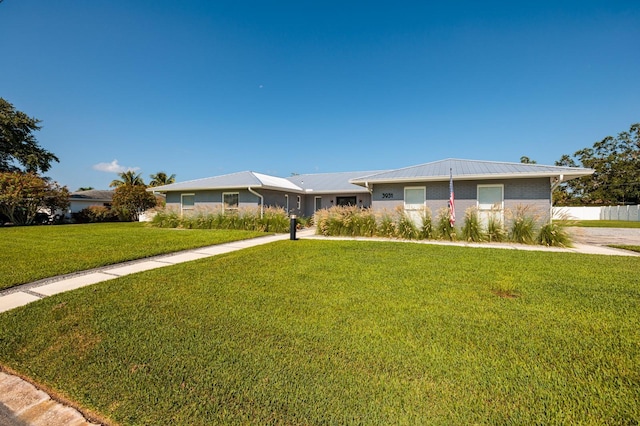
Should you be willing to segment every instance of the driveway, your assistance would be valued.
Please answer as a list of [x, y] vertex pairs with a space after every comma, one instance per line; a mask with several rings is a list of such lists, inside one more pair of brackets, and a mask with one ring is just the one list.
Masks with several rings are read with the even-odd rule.
[[568, 227], [567, 230], [571, 235], [575, 243], [595, 245], [605, 246], [606, 245], [633, 245], [640, 246], [640, 229], [636, 228], [631, 229], [627, 228], [598, 228], [576, 227]]

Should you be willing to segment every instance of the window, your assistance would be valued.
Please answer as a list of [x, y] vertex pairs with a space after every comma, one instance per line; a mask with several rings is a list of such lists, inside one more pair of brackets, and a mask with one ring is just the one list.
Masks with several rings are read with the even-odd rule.
[[405, 210], [423, 210], [425, 206], [426, 196], [426, 187], [405, 187], [404, 192], [404, 204]]
[[195, 207], [195, 194], [182, 194], [181, 197], [181, 210], [182, 214], [188, 213], [193, 211]]
[[486, 227], [488, 223], [489, 218], [493, 218], [499, 220], [502, 224], [503, 220], [504, 198], [504, 185], [501, 184], [497, 185], [477, 185], [477, 205], [480, 223]]
[[237, 192], [227, 192], [223, 193], [223, 209], [226, 210], [237, 210], [239, 206], [239, 193]]
[[315, 200], [314, 203], [315, 201], [314, 211], [317, 211], [321, 209], [322, 207], [322, 197], [316, 196], [314, 200]]
[[356, 204], [356, 196], [337, 196], [336, 199], [336, 205], [341, 206], [355, 206]]

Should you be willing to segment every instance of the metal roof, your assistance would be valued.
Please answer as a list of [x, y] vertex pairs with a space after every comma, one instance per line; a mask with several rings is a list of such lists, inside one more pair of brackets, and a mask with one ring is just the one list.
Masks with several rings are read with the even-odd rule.
[[439, 161], [393, 170], [378, 171], [344, 172], [294, 175], [287, 178], [278, 177], [250, 171], [246, 171], [165, 185], [147, 189], [156, 192], [210, 190], [254, 188], [260, 188], [301, 193], [363, 193], [368, 191], [364, 186], [368, 183], [425, 181], [448, 181], [451, 171], [454, 179], [461, 180], [492, 179], [506, 179], [536, 177], [557, 177], [561, 181], [592, 174], [595, 170], [583, 168], [472, 160], [446, 159]]
[[298, 192], [302, 192], [302, 189], [286, 179], [250, 171], [244, 171], [235, 173], [182, 182], [172, 184], [149, 188], [150, 191], [160, 192], [194, 190], [206, 190], [225, 189], [260, 188]]
[[545, 165], [501, 162], [454, 159], [446, 159], [399, 169], [352, 178], [350, 182], [354, 184], [363, 185], [367, 183], [381, 183], [419, 181], [438, 181], [449, 180], [452, 173], [454, 180], [497, 179], [504, 179], [538, 177], [561, 177], [563, 181], [595, 173], [593, 169], [572, 167], [550, 166]]
[[293, 175], [287, 178], [290, 182], [303, 189], [307, 194], [312, 192], [317, 194], [328, 193], [364, 193], [369, 190], [361, 186], [350, 183], [350, 180], [357, 177], [382, 172], [380, 171], [362, 171], [360, 172], [343, 172]]

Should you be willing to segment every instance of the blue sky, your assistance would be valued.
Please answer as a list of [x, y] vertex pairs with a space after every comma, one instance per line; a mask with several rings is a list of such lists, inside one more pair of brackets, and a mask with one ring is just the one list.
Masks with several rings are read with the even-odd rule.
[[72, 190], [85, 185], [105, 190], [118, 170], [136, 169], [148, 183], [150, 174], [162, 171], [176, 174], [181, 181], [246, 170], [278, 175], [399, 168], [452, 157], [459, 158], [518, 162], [523, 154], [546, 165], [608, 136], [627, 130], [640, 119], [640, 3], [636, 1], [425, 1], [415, 2], [135, 0], [5, 0], [0, 3], [0, 94], [18, 109], [42, 120], [43, 129], [37, 133], [39, 144], [61, 158], [47, 174]]

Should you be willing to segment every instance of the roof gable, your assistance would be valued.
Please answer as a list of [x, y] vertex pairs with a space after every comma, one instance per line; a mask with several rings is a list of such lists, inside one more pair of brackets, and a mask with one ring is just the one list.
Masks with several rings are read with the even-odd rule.
[[202, 190], [231, 189], [238, 189], [252, 187], [300, 192], [303, 190], [286, 179], [250, 171], [244, 171], [235, 173], [199, 179], [150, 188], [148, 189], [159, 192]]

